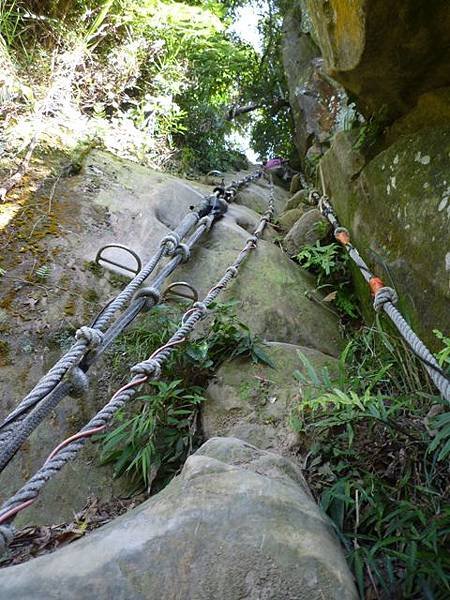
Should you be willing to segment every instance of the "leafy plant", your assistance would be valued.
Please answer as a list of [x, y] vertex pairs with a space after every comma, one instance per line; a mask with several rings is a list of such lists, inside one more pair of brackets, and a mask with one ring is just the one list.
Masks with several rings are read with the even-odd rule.
[[[215, 369], [223, 362], [238, 357], [246, 357], [251, 359], [255, 363], [259, 362], [274, 368], [274, 365], [270, 358], [263, 350], [262, 344], [258, 338], [252, 334], [248, 326], [237, 319], [235, 311], [236, 302], [232, 301], [227, 303], [216, 303], [210, 306], [214, 311], [214, 318], [208, 333], [199, 343], [206, 345], [208, 355]], [[194, 346], [198, 349], [198, 343]]]
[[378, 141], [384, 129], [386, 121], [386, 115], [387, 111], [386, 106], [383, 106], [377, 113], [372, 115], [370, 118], [360, 125], [357, 131], [357, 136], [353, 145], [355, 150], [370, 150]]
[[450, 337], [445, 336], [441, 331], [436, 329], [432, 331], [436, 337], [444, 344], [444, 348], [437, 353], [436, 357], [440, 366], [443, 367], [450, 367]]
[[51, 271], [50, 267], [47, 265], [41, 265], [35, 272], [35, 277], [40, 281], [46, 281], [50, 275]]
[[401, 342], [384, 333], [378, 321], [376, 328], [364, 328], [356, 334], [341, 354], [336, 374], [325, 368], [317, 369], [304, 355], [300, 356], [303, 368], [294, 374], [300, 384], [301, 400], [291, 415], [291, 426], [302, 435], [308, 454], [305, 474], [324, 511], [329, 515], [347, 552], [349, 562], [355, 574], [361, 598], [445, 598], [450, 593], [450, 511], [447, 498], [448, 464], [444, 461], [450, 451], [450, 418], [447, 412], [430, 420], [430, 427], [436, 428], [432, 439], [424, 424], [430, 401], [434, 401], [425, 372], [415, 357], [407, 354]]
[[151, 383], [151, 393], [137, 398], [132, 409], [138, 412], [129, 418], [123, 411], [116, 418], [117, 426], [103, 437], [101, 460], [105, 463], [113, 463], [116, 476], [127, 473], [134, 482], [141, 483], [149, 490], [158, 472], [162, 471], [163, 479], [174, 474], [180, 463], [192, 449], [196, 430], [197, 409], [204, 400], [201, 389], [194, 387], [182, 388], [182, 380], [174, 380], [169, 383], [157, 381]]
[[445, 412], [445, 413], [438, 415], [430, 420], [430, 424], [433, 429], [435, 429], [435, 434], [433, 439], [428, 448], [429, 453], [437, 452], [437, 460], [440, 461], [445, 460], [450, 454], [450, 411]]
[[[113, 463], [116, 476], [128, 474], [136, 486], [145, 486], [148, 490], [157, 476], [156, 485], [162, 485], [175, 474], [196, 443], [196, 421], [198, 409], [203, 399], [205, 387], [212, 372], [224, 361], [240, 357], [274, 366], [258, 339], [251, 333], [248, 327], [236, 318], [234, 302], [211, 305], [214, 316], [208, 331], [196, 339], [187, 342], [174, 352], [165, 366], [164, 373], [170, 373], [170, 382], [158, 381], [151, 384], [152, 393], [138, 398], [127, 412], [123, 411], [116, 417], [113, 429], [103, 437], [101, 458], [103, 462]], [[123, 364], [129, 365], [144, 359], [167, 341], [177, 328], [178, 322], [176, 307], [160, 304], [137, 326], [126, 333], [114, 351], [110, 351], [110, 358], [115, 371], [119, 371]]]
[[[317, 289], [323, 291], [327, 292], [323, 302], [333, 302], [340, 313], [348, 318], [355, 319], [359, 317], [359, 308], [354, 296], [353, 288], [351, 284], [351, 278], [348, 271], [348, 256], [341, 246], [335, 243], [322, 245], [318, 240], [315, 245], [307, 245], [302, 248], [296, 258], [302, 267], [311, 271], [316, 277], [317, 285]], [[326, 279], [328, 283], [321, 283]]]
[[305, 268], [317, 271], [320, 277], [324, 274], [328, 276], [337, 268], [340, 249], [339, 245], [335, 243], [322, 246], [318, 240], [315, 245], [308, 245], [303, 248], [296, 257], [300, 264]]

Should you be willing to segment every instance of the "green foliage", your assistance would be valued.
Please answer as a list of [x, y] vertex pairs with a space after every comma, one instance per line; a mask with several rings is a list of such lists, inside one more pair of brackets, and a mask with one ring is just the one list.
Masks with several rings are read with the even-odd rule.
[[[332, 302], [341, 314], [348, 318], [354, 319], [359, 316], [359, 310], [353, 292], [351, 284], [351, 279], [348, 270], [348, 255], [342, 247], [338, 244], [334, 243], [323, 245], [322, 246], [318, 240], [315, 245], [308, 245], [303, 247], [296, 258], [302, 267], [311, 271], [316, 277], [318, 289], [327, 292], [324, 302]], [[328, 283], [322, 283], [325, 279]]]
[[425, 425], [430, 402], [434, 400], [423, 368], [415, 357], [406, 353], [402, 343], [387, 335], [378, 324], [375, 329], [364, 328], [355, 335], [341, 355], [338, 373], [331, 375], [327, 369], [317, 370], [302, 354], [303, 372], [295, 372], [303, 397], [293, 412], [291, 422], [294, 429], [303, 435], [305, 448], [309, 450], [305, 474], [322, 507], [330, 517], [342, 542], [347, 549], [348, 559], [355, 574], [361, 598], [371, 597], [390, 598], [445, 598], [450, 592], [450, 511], [446, 492], [449, 472], [448, 462], [443, 460], [449, 453], [450, 420], [448, 411], [430, 420], [430, 426], [437, 430], [430, 433]]
[[7, 47], [11, 47], [16, 41], [20, 41], [19, 31], [20, 15], [17, 4], [18, 4], [15, 0], [8, 2], [5, 0], [0, 0], [0, 38]]
[[433, 452], [437, 451], [437, 460], [442, 461], [450, 456], [450, 411], [449, 411], [434, 417], [436, 418], [430, 420], [430, 424], [435, 430], [435, 435], [429, 447], [429, 452], [433, 453]]
[[[137, 487], [149, 488], [157, 476], [156, 486], [162, 485], [175, 474], [196, 443], [196, 430], [197, 415], [208, 379], [221, 363], [236, 357], [244, 357], [256, 362], [273, 365], [257, 338], [252, 335], [248, 327], [236, 318], [234, 302], [224, 304], [217, 303], [213, 306], [214, 316], [207, 333], [186, 343], [174, 352], [166, 364], [163, 372], [170, 379], [170, 383], [159, 381], [151, 384], [151, 393], [136, 399], [128, 411], [121, 411], [115, 419], [114, 428], [102, 438], [102, 462], [113, 463], [116, 476], [127, 474]], [[154, 308], [144, 321], [124, 335], [115, 350], [110, 352], [110, 360], [114, 371], [119, 370], [124, 362], [133, 364], [146, 358], [158, 347], [162, 346], [179, 326], [175, 308], [162, 304]]]
[[36, 269], [36, 270], [34, 274], [35, 278], [40, 281], [46, 281], [50, 275], [51, 271], [51, 268], [47, 265], [43, 265]]
[[[276, 2], [260, 3], [260, 27], [262, 38], [262, 55], [227, 31], [234, 11], [245, 2], [206, 2], [163, 0], [75, 0], [68, 2], [53, 0], [0, 0], [0, 39], [19, 61], [32, 66], [27, 77], [36, 98], [46, 94], [39, 89], [48, 86], [57, 53], [82, 49], [72, 88], [73, 97], [83, 114], [93, 118], [92, 127], [107, 147], [121, 155], [167, 168], [180, 168], [185, 171], [207, 171], [211, 169], [241, 168], [247, 164], [229, 139], [233, 131], [250, 131], [254, 148], [262, 155], [278, 153], [288, 156], [293, 152], [293, 132], [281, 59], [281, 16]], [[230, 109], [255, 102], [256, 112], [229, 119]]]
[[266, 353], [262, 350], [262, 345], [258, 338], [254, 336], [246, 325], [237, 319], [235, 309], [237, 303], [232, 301], [227, 303], [216, 303], [210, 307], [215, 311], [214, 319], [208, 332], [204, 338], [200, 340], [200, 344], [206, 344], [209, 357], [212, 362], [212, 365], [215, 370], [223, 361], [239, 357], [243, 357], [251, 359], [255, 363], [259, 362], [274, 368], [274, 365]]
[[338, 244], [334, 243], [322, 246], [318, 240], [315, 245], [309, 245], [304, 247], [296, 257], [299, 262], [305, 269], [309, 269], [318, 273], [318, 277], [320, 278], [324, 275], [329, 276], [331, 272], [336, 270], [338, 266], [338, 260], [341, 256], [341, 264], [346, 262], [345, 255], [341, 255], [341, 250]]
[[436, 357], [440, 366], [446, 368], [450, 368], [450, 337], [445, 336], [443, 333], [436, 329], [432, 331], [436, 337], [444, 344], [444, 348], [437, 353]]
[[[386, 119], [386, 107], [382, 107], [379, 111], [362, 124], [358, 126], [356, 139], [354, 145], [355, 150], [365, 150], [367, 151], [373, 148], [379, 140], [385, 127]], [[359, 123], [355, 119], [354, 124]]]
[[198, 408], [204, 399], [200, 388], [193, 387], [183, 388], [181, 380], [175, 380], [168, 383], [157, 381], [150, 384], [151, 393], [137, 398], [134, 408], [135, 415], [127, 418], [124, 412], [120, 413], [116, 419], [116, 427], [104, 436], [101, 458], [104, 463], [113, 462], [116, 477], [126, 473], [136, 482], [141, 483], [148, 489], [158, 473], [165, 480], [176, 472], [180, 464], [192, 449]]

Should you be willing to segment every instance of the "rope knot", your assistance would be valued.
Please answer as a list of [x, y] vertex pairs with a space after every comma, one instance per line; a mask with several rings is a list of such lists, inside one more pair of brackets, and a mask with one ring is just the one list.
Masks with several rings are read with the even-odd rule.
[[68, 378], [72, 388], [70, 392], [70, 396], [75, 398], [79, 398], [85, 395], [89, 388], [89, 377], [80, 367], [76, 366], [69, 371]]
[[226, 270], [226, 272], [229, 272], [233, 278], [237, 276], [238, 270], [236, 266], [229, 266]]
[[350, 242], [350, 234], [348, 229], [344, 227], [336, 227], [334, 231], [334, 235], [335, 239], [342, 243], [344, 245], [348, 245]]
[[380, 288], [377, 292], [374, 297], [373, 306], [375, 311], [379, 312], [383, 308], [384, 304], [389, 303], [396, 304], [398, 300], [398, 296], [396, 292], [393, 288], [385, 286], [385, 287]]
[[154, 379], [158, 379], [161, 375], [161, 367], [159, 363], [156, 359], [149, 359], [151, 360], [144, 361], [135, 365], [131, 368], [131, 373], [135, 375], [144, 375], [148, 378]]
[[180, 238], [178, 234], [174, 232], [171, 233], [162, 238], [160, 245], [161, 247], [165, 247], [165, 251], [166, 255], [170, 256], [174, 254], [180, 242]]
[[199, 219], [198, 224], [200, 227], [201, 225], [205, 226], [205, 231], [209, 231], [211, 228], [213, 220], [210, 216], [206, 215]]
[[75, 338], [80, 341], [84, 341], [88, 346], [95, 347], [102, 345], [104, 335], [99, 329], [93, 328], [87, 326], [83, 326], [76, 331]]
[[[153, 304], [149, 305], [151, 306], [159, 304], [161, 299], [161, 295], [160, 290], [154, 287], [143, 287], [137, 291], [134, 297], [135, 299], [144, 297], [144, 298], [153, 300]], [[148, 307], [148, 301], [147, 304]]]
[[206, 317], [208, 313], [208, 309], [205, 303], [203, 302], [195, 302], [194, 304], [193, 302], [192, 308], [200, 311], [201, 313], [201, 317], [202, 319]]
[[247, 244], [251, 244], [251, 247], [255, 248], [258, 241], [258, 237], [254, 235], [252, 236], [250, 236], [246, 241]]
[[312, 190], [309, 194], [308, 200], [310, 204], [318, 204], [321, 198], [320, 194], [316, 190]]
[[191, 254], [190, 249], [188, 245], [184, 243], [179, 243], [176, 249], [176, 254], [179, 254], [182, 258], [182, 262], [185, 263], [189, 260]]

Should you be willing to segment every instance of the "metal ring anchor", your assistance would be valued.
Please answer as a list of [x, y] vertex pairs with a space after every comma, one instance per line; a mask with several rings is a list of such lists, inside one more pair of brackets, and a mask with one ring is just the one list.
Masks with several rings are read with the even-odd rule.
[[[126, 246], [121, 244], [112, 243], [103, 246], [99, 249], [95, 258], [95, 263], [100, 266], [100, 261], [112, 265], [136, 275], [142, 270], [142, 262], [139, 256], [135, 251], [130, 248]], [[102, 256], [103, 252], [109, 248], [117, 248], [126, 252], [132, 256], [135, 260], [137, 265], [135, 269], [109, 259]]]
[[[167, 286], [164, 291], [162, 295], [162, 299], [166, 300], [168, 295], [171, 296], [176, 296], [190, 300], [194, 303], [198, 301], [199, 296], [197, 291], [192, 285], [188, 283], [183, 281], [174, 282]], [[180, 290], [176, 291], [178, 287], [184, 288], [188, 288], [193, 294], [187, 294]]]

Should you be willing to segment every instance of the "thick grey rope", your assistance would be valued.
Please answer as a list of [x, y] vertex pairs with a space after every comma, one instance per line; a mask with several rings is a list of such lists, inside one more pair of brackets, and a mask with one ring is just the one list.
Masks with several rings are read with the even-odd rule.
[[[219, 282], [211, 289], [202, 302], [197, 303], [185, 313], [181, 321], [181, 325], [166, 345], [161, 348], [150, 360], [144, 361], [132, 367], [131, 372], [135, 375], [130, 383], [137, 386], [121, 390], [113, 396], [107, 405], [97, 413], [80, 432], [88, 431], [102, 427], [109, 423], [115, 413], [135, 396], [142, 373], [147, 377], [157, 379], [161, 372], [162, 365], [173, 352], [173, 348], [168, 344], [175, 344], [184, 340], [195, 328], [198, 322], [206, 316], [208, 307], [237, 274], [242, 263], [256, 244], [273, 215], [273, 184], [271, 180], [271, 192], [268, 210], [263, 215], [253, 235], [248, 240], [232, 265], [228, 267]], [[0, 512], [0, 518], [24, 503], [34, 501], [48, 480], [61, 470], [64, 465], [75, 458], [77, 454], [84, 445], [86, 438], [80, 438], [65, 445], [41, 467], [21, 489], [2, 505]], [[8, 521], [0, 526], [0, 555], [4, 552], [14, 536], [14, 529], [11, 523], [15, 514]]]
[[[413, 352], [420, 359], [443, 398], [450, 403], [450, 381], [443, 372], [436, 359], [423, 342], [415, 333], [398, 310], [394, 305], [399, 300], [396, 291], [392, 288], [384, 286], [374, 295], [374, 308], [377, 312], [383, 309]], [[340, 226], [327, 197], [321, 196], [316, 192], [312, 192], [312, 196], [318, 201], [320, 211], [329, 221], [333, 227], [335, 236], [343, 233], [349, 236], [348, 230]], [[361, 272], [366, 281], [370, 282], [374, 276], [356, 248], [348, 241], [345, 245], [346, 250]]]
[[[101, 317], [95, 328], [81, 327], [76, 333], [76, 343], [57, 362], [10, 414], [5, 419], [9, 421], [13, 420], [15, 416], [22, 413], [38, 402], [54, 389], [70, 368], [78, 364], [88, 349], [92, 349], [101, 344], [104, 335], [99, 328], [105, 327], [115, 313], [126, 305], [143, 282], [154, 269], [165, 253], [165, 248], [161, 246], [156, 253], [140, 272], [115, 299], [108, 307]], [[0, 431], [0, 446], [4, 442], [9, 433], [7, 429]]]
[[[9, 425], [0, 428], [0, 448], [7, 442], [10, 437], [13, 424], [21, 421], [28, 410], [48, 395], [57, 385], [71, 368], [78, 364], [88, 350], [101, 345], [103, 340], [102, 330], [110, 323], [116, 312], [122, 309], [128, 304], [144, 281], [154, 270], [163, 256], [181, 252], [184, 260], [189, 258], [189, 248], [180, 242], [197, 222], [202, 222], [210, 227], [211, 223], [199, 216], [205, 210], [211, 197], [208, 197], [196, 211], [187, 214], [175, 230], [167, 235], [161, 240], [159, 249], [138, 274], [98, 316], [93, 327], [81, 327], [76, 333], [77, 341], [69, 350], [40, 380], [31, 391], [5, 419]], [[244, 178], [224, 190], [242, 187], [257, 178], [260, 174], [254, 174]]]
[[442, 372], [440, 367], [435, 358], [422, 341], [414, 332], [397, 309], [390, 300], [386, 299], [382, 295], [384, 287], [376, 295], [374, 301], [375, 308], [379, 310], [378, 306], [382, 307], [385, 312], [394, 324], [403, 338], [413, 351], [423, 362], [425, 368], [444, 399], [450, 403], [450, 382]]
[[[87, 391], [88, 384], [87, 375], [77, 366], [73, 366], [68, 372], [69, 381], [60, 383], [48, 394], [18, 423], [16, 421], [13, 431], [9, 430], [9, 437], [0, 448], [0, 472], [4, 469], [22, 445], [36, 428], [71, 390], [76, 382], [78, 386], [78, 394], [82, 387]], [[196, 229], [185, 245], [187, 247], [178, 255], [174, 256], [155, 280], [151, 288], [143, 288], [151, 291], [154, 295], [134, 302], [138, 304], [136, 313], [140, 312], [144, 304], [154, 306], [158, 301], [159, 293], [164, 282], [182, 260], [184, 255], [191, 250], [209, 227], [209, 222], [207, 218]], [[113, 340], [124, 328], [123, 322], [114, 323], [114, 338], [111, 337], [111, 328], [108, 332], [109, 336], [107, 344], [111, 344]], [[103, 352], [106, 348], [106, 342], [100, 347]], [[84, 375], [86, 379], [83, 386], [81, 382]], [[121, 319], [126, 317], [125, 312]], [[134, 307], [131, 305], [128, 310]], [[130, 322], [129, 318], [126, 323]]]

